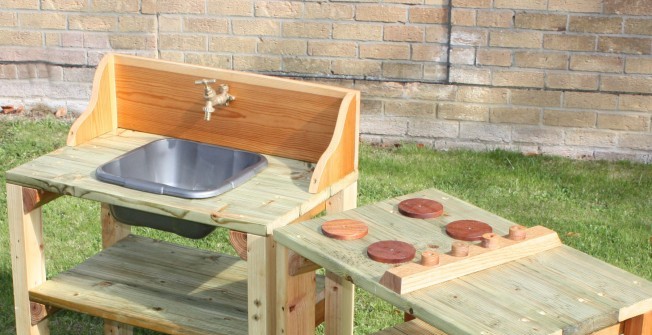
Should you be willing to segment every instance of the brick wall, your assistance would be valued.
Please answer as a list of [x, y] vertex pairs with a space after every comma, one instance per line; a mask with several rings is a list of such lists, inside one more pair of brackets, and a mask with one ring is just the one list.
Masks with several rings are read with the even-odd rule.
[[385, 144], [413, 140], [438, 149], [463, 148], [482, 150], [497, 148], [580, 158], [623, 159], [652, 162], [652, 0], [457, 0], [407, 0], [269, 1], [251, 0], [0, 0], [0, 103], [65, 105], [72, 111], [82, 110], [88, 98], [93, 69], [104, 53], [111, 51], [232, 69], [287, 76], [358, 88], [363, 92], [362, 139]]

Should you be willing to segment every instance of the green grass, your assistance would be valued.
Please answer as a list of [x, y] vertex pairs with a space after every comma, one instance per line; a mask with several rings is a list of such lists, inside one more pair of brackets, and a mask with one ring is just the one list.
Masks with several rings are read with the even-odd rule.
[[[501, 151], [474, 153], [465, 151], [435, 152], [409, 145], [391, 149], [383, 149], [362, 145], [360, 159], [359, 204], [362, 205], [430, 187], [434, 187], [524, 225], [543, 225], [558, 231], [566, 244], [648, 279], [652, 278], [652, 166], [623, 162], [586, 162], [539, 156], [526, 157], [519, 154]], [[66, 197], [44, 207], [48, 277], [80, 263], [100, 249], [99, 204], [70, 197]], [[63, 145], [69, 125], [52, 119], [37, 122], [27, 121], [0, 122], [0, 169], [4, 171]], [[5, 180], [4, 172], [0, 177], [0, 303], [0, 334], [14, 334], [14, 323], [6, 207]], [[366, 334], [399, 322], [403, 313], [359, 290], [356, 302], [356, 334]], [[101, 320], [71, 312], [60, 312], [51, 321], [51, 334], [101, 334]], [[146, 229], [136, 229], [137, 233], [199, 247], [216, 249], [233, 254], [226, 237], [226, 230], [218, 230], [205, 239], [194, 241]], [[136, 334], [155, 334], [148, 331], [136, 330]]]

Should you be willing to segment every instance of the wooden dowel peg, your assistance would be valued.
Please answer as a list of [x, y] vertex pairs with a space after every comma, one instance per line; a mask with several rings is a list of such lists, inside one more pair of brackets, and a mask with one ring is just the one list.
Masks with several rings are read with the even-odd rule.
[[489, 249], [496, 249], [500, 248], [500, 238], [497, 234], [493, 233], [486, 233], [482, 235], [482, 247]]
[[526, 230], [527, 228], [521, 225], [514, 225], [509, 228], [509, 233], [508, 237], [510, 240], [519, 241], [526, 239], [527, 235]]
[[460, 241], [456, 241], [452, 243], [451, 254], [452, 256], [457, 257], [464, 257], [468, 256], [469, 252], [469, 244], [465, 242]]
[[439, 264], [439, 254], [435, 251], [429, 250], [427, 250], [421, 253], [421, 265], [426, 266], [435, 266]]

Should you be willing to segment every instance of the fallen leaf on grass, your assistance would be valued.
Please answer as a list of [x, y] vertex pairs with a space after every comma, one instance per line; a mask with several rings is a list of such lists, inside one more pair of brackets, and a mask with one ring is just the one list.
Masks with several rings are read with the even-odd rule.
[[1, 106], [3, 115], [4, 114], [19, 114], [23, 112], [24, 110], [24, 106], [20, 106], [16, 108], [12, 105], [7, 105], [5, 106]]
[[61, 107], [57, 109], [55, 113], [55, 117], [60, 118], [61, 118], [67, 115], [67, 111], [66, 107]]
[[571, 237], [576, 237], [580, 236], [580, 233], [574, 232], [570, 232], [566, 233], [566, 236]]

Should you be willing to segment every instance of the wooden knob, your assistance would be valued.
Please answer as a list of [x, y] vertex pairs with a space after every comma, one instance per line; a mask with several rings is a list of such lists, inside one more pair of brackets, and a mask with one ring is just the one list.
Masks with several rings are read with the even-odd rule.
[[439, 264], [439, 255], [436, 251], [428, 250], [421, 253], [421, 265], [426, 266], [435, 266]]
[[486, 233], [482, 235], [482, 245], [484, 248], [491, 249], [496, 249], [500, 248], [500, 239], [498, 235], [494, 233]]
[[517, 241], [524, 240], [527, 236], [526, 230], [527, 228], [521, 225], [514, 225], [509, 228], [509, 233], [508, 238], [512, 240]]
[[464, 257], [468, 256], [469, 252], [469, 244], [465, 242], [460, 241], [456, 241], [452, 243], [451, 254], [452, 256], [459, 257]]

